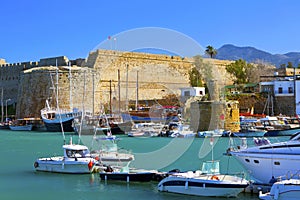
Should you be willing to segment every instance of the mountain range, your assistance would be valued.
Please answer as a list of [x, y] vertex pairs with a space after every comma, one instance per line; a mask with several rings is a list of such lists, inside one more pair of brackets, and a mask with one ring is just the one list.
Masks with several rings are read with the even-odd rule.
[[227, 44], [217, 49], [217, 53], [216, 57], [217, 59], [226, 60], [235, 60], [242, 59], [248, 61], [246, 62], [258, 63], [262, 63], [274, 65], [279, 68], [282, 64], [288, 65], [288, 62], [291, 62], [296, 68], [300, 63], [300, 52], [291, 52], [284, 54], [273, 54], [257, 49], [253, 47], [241, 47], [235, 46], [231, 44]]

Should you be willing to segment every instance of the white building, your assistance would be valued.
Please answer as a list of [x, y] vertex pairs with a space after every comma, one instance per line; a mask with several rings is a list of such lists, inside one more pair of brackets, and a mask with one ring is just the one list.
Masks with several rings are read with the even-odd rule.
[[185, 88], [180, 88], [181, 92], [181, 97], [200, 97], [205, 95], [205, 87], [187, 87]]
[[[286, 79], [277, 80], [266, 82], [261, 82], [260, 85], [260, 92], [267, 92], [271, 93], [275, 97], [294, 97], [294, 91], [296, 92], [296, 96], [294, 99], [296, 108], [296, 112], [299, 116], [300, 112], [300, 80], [293, 81], [295, 80], [292, 78], [284, 78]], [[294, 89], [295, 86], [295, 91]]]

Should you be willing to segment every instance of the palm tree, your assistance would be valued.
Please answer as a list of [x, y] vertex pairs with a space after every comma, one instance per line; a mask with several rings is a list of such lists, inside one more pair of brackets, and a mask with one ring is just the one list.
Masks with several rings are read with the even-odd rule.
[[217, 52], [217, 51], [214, 47], [209, 45], [209, 46], [206, 47], [205, 53], [211, 57], [209, 58], [212, 58], [216, 56]]

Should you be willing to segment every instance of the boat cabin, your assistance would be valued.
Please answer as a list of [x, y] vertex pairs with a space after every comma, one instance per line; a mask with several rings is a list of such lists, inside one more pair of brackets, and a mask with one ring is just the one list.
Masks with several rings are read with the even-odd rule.
[[90, 153], [87, 147], [82, 145], [75, 145], [69, 144], [71, 145], [63, 145], [64, 153], [64, 157], [71, 158], [81, 158], [90, 157]]

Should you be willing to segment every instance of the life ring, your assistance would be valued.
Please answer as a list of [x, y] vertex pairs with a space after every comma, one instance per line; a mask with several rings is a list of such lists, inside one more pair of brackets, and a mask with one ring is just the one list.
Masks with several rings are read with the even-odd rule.
[[218, 176], [214, 175], [211, 177], [211, 180], [218, 180], [219, 182], [219, 180]]
[[35, 168], [39, 167], [39, 163], [37, 162], [35, 162], [34, 165]]

